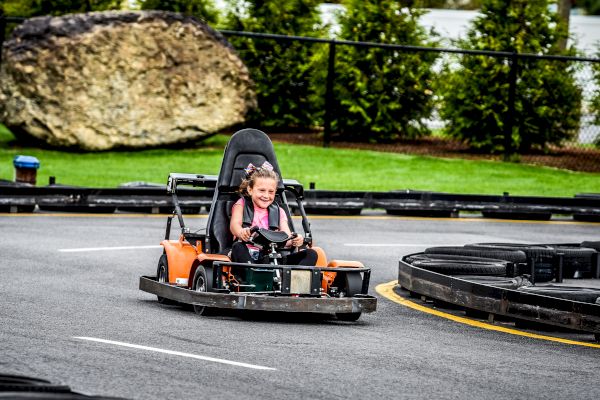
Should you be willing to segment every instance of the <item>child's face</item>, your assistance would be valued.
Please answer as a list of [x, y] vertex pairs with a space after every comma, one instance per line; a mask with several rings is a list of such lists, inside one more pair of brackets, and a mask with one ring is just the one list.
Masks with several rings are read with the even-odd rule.
[[254, 187], [248, 187], [248, 192], [255, 206], [265, 209], [269, 207], [273, 203], [275, 196], [277, 188], [277, 183], [274, 179], [268, 178], [257, 178], [254, 183]]

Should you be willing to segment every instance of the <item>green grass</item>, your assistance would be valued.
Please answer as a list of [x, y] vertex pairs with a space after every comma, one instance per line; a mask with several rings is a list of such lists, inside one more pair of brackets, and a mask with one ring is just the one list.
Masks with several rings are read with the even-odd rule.
[[[497, 194], [508, 192], [513, 195], [529, 195], [570, 197], [577, 193], [600, 192], [600, 174], [584, 173], [511, 163], [449, 159], [359, 150], [329, 149], [318, 147], [275, 143], [275, 148], [284, 177], [296, 179], [307, 186], [311, 182], [315, 182], [317, 189], [383, 191], [405, 189], [438, 191], [454, 193]], [[124, 182], [141, 181], [164, 183], [170, 172], [217, 174], [228, 137], [223, 135], [217, 135], [207, 140], [201, 147], [182, 149], [156, 149], [140, 151], [123, 151], [96, 153], [80, 153], [17, 147], [11, 133], [0, 124], [0, 179], [13, 179], [12, 159], [15, 155], [22, 154], [34, 156], [40, 160], [41, 166], [38, 172], [38, 185], [46, 185], [50, 176], [56, 176], [57, 183], [93, 187], [114, 187]]]

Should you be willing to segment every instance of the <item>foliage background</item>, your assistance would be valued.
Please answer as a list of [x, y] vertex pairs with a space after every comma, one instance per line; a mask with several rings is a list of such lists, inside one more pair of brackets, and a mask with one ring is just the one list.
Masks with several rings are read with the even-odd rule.
[[[433, 108], [432, 93], [432, 82], [435, 78], [431, 68], [437, 56], [433, 53], [418, 53], [369, 47], [339, 46], [336, 60], [335, 101], [334, 119], [332, 123], [333, 131], [338, 132], [347, 140], [390, 141], [400, 138], [412, 138], [430, 133], [422, 121], [430, 116]], [[421, 46], [434, 44], [427, 32], [417, 21], [424, 11], [416, 8], [405, 7], [396, 1], [377, 1], [349, 0], [344, 3], [347, 11], [339, 16], [341, 28], [340, 38], [344, 40]]]
[[[551, 145], [560, 145], [563, 141], [571, 138], [578, 132], [581, 115], [581, 90], [575, 83], [573, 66], [564, 62], [530, 59], [518, 62], [516, 94], [510, 149], [505, 148], [504, 134], [509, 122], [509, 85], [510, 63], [506, 59], [464, 54], [459, 56], [459, 69], [448, 68], [440, 80], [443, 100], [440, 114], [447, 122], [447, 133], [451, 136], [467, 142], [474, 148], [490, 152], [528, 151], [534, 148], [545, 150]], [[460, 47], [465, 49], [541, 54], [561, 54], [556, 44], [566, 35], [564, 27], [548, 8], [548, 2], [543, 0], [525, 1], [484, 0], [481, 11], [482, 15], [474, 20], [466, 39], [460, 42]], [[574, 54], [574, 50], [570, 49], [562, 54]]]

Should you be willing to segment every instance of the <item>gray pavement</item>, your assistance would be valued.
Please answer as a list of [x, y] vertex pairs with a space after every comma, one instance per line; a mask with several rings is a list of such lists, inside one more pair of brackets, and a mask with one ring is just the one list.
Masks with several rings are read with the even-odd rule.
[[[30, 375], [69, 385], [77, 391], [139, 399], [255, 399], [340, 398], [541, 399], [556, 398], [599, 399], [600, 349], [563, 344], [479, 329], [413, 310], [379, 297], [378, 312], [365, 315], [355, 324], [332, 320], [281, 318], [244, 319], [228, 314], [205, 318], [177, 307], [159, 305], [154, 297], [138, 290], [138, 276], [154, 273], [161, 250], [156, 246], [164, 236], [165, 217], [142, 215], [77, 216], [37, 214], [33, 216], [0, 215], [0, 274], [4, 278], [0, 286], [0, 372]], [[541, 223], [495, 221], [480, 219], [441, 220], [410, 218], [388, 218], [381, 214], [360, 218], [311, 217], [315, 242], [326, 250], [330, 258], [356, 259], [373, 268], [372, 286], [396, 279], [398, 261], [402, 256], [435, 245], [459, 245], [475, 242], [575, 242], [598, 239], [600, 225], [563, 222]], [[191, 227], [203, 227], [205, 217], [190, 219]], [[238, 362], [271, 369], [255, 369], [226, 362]], [[111, 341], [103, 343], [79, 337]], [[135, 249], [108, 249], [131, 246]]]

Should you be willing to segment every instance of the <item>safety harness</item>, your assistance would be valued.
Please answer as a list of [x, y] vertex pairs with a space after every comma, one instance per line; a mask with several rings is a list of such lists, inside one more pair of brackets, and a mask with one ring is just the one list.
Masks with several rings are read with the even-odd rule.
[[[244, 196], [244, 207], [242, 225], [244, 228], [253, 226], [252, 224], [254, 213], [254, 205], [250, 197]], [[274, 201], [268, 208], [268, 221], [270, 230], [279, 230], [280, 214], [280, 210], [278, 205]]]

